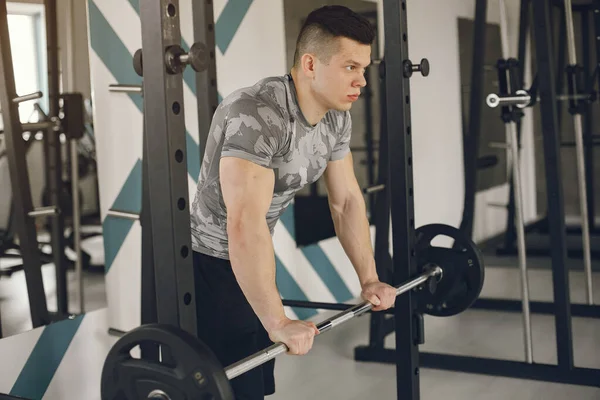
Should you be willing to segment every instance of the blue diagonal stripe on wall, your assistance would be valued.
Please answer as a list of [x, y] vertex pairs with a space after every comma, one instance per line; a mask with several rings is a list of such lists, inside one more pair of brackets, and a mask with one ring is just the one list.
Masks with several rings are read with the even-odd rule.
[[249, 9], [253, 1], [254, 0], [229, 0], [220, 15], [215, 25], [215, 38], [217, 47], [219, 48], [222, 54], [225, 54], [234, 37]]
[[[338, 302], [346, 302], [354, 297], [327, 256], [318, 244], [313, 245], [301, 248], [301, 250], [316, 272], [321, 278]], [[295, 239], [294, 209], [292, 203], [282, 215], [280, 220], [291, 236]]]
[[[118, 83], [129, 84], [141, 84], [141, 78], [134, 72], [132, 64], [132, 56], [129, 52], [96, 5], [93, 0], [89, 0], [89, 7], [90, 29], [90, 38], [91, 46]], [[196, 183], [199, 176], [200, 167], [199, 146], [186, 129], [187, 157], [187, 161], [188, 173]], [[136, 105], [140, 112], [143, 112], [143, 98], [138, 94], [130, 94], [129, 96]]]
[[71, 342], [80, 326], [84, 316], [80, 315], [71, 320], [71, 319], [64, 320], [44, 327], [42, 333], [11, 390], [10, 395], [28, 399], [42, 399], [50, 384]]
[[[98, 56], [117, 81], [116, 83], [141, 85], [143, 79], [137, 75], [133, 69], [132, 56], [117, 35], [103, 15], [92, 0], [89, 0], [89, 16], [90, 44]], [[143, 111], [143, 98], [138, 94], [127, 94], [131, 99], [140, 111]]]
[[[306, 294], [302, 290], [290, 274], [277, 256], [276, 257], [276, 283], [279, 291], [284, 299], [308, 301]], [[307, 319], [317, 314], [316, 310], [304, 308], [294, 308], [292, 309], [300, 319]]]
[[[141, 210], [142, 178], [142, 162], [138, 159], [123, 185], [119, 194], [113, 203], [111, 209], [139, 214]], [[109, 271], [123, 243], [134, 223], [133, 221], [107, 216], [103, 222], [103, 229], [105, 256], [105, 272]]]

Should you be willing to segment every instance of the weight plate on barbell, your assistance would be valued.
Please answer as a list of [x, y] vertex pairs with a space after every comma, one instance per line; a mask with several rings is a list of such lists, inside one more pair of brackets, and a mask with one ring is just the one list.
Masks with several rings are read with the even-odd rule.
[[[484, 268], [483, 257], [480, 251], [472, 240], [463, 234], [459, 229], [443, 224], [432, 224], [421, 227], [416, 230], [416, 250], [419, 269], [423, 270], [426, 266], [432, 264], [440, 266], [444, 273], [432, 292], [427, 285], [416, 292], [419, 312], [435, 316], [450, 316], [458, 314], [470, 307], [480, 295], [484, 281]], [[446, 236], [454, 239], [454, 246], [450, 248], [433, 246], [432, 241], [439, 236]]]
[[[104, 363], [101, 381], [101, 400], [132, 400], [147, 399], [149, 394], [158, 390], [168, 395], [171, 400], [201, 399], [212, 400], [233, 400], [233, 392], [223, 368], [211, 350], [199, 340], [187, 332], [169, 325], [159, 324], [147, 324], [134, 329], [119, 339], [111, 349]], [[152, 360], [133, 358], [130, 350], [144, 344], [158, 345], [163, 351], [162, 362]]]

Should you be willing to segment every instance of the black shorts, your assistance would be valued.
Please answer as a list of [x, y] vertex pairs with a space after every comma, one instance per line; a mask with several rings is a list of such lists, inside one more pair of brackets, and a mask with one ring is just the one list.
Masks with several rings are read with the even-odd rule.
[[[195, 286], [198, 332], [199, 338], [211, 348], [220, 361], [224, 368], [273, 344], [264, 328], [245, 297], [238, 284], [229, 261], [193, 252]], [[233, 387], [236, 400], [251, 400], [264, 399], [264, 395], [269, 395], [275, 393], [274, 370], [275, 359], [229, 381]]]

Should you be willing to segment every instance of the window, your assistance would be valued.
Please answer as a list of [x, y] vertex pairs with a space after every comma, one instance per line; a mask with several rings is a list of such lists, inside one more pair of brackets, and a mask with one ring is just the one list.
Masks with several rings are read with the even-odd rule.
[[[7, 3], [8, 23], [16, 91], [18, 95], [26, 95], [34, 92], [41, 91], [46, 95], [47, 88], [45, 50], [46, 46], [45, 39], [44, 9], [43, 5], [37, 4]], [[34, 107], [35, 102], [39, 103], [42, 109], [47, 110], [47, 99], [45, 95], [42, 99], [20, 103], [19, 108], [19, 115], [21, 122], [30, 122], [38, 120]], [[4, 126], [0, 119], [0, 130]]]

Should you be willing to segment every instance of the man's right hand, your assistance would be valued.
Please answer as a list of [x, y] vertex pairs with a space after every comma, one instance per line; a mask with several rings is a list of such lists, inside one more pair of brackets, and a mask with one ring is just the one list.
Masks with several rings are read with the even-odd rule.
[[305, 355], [312, 347], [314, 338], [319, 332], [315, 324], [311, 322], [287, 319], [276, 327], [268, 332], [270, 340], [276, 343], [279, 342], [283, 342], [289, 349], [287, 353], [293, 355]]

